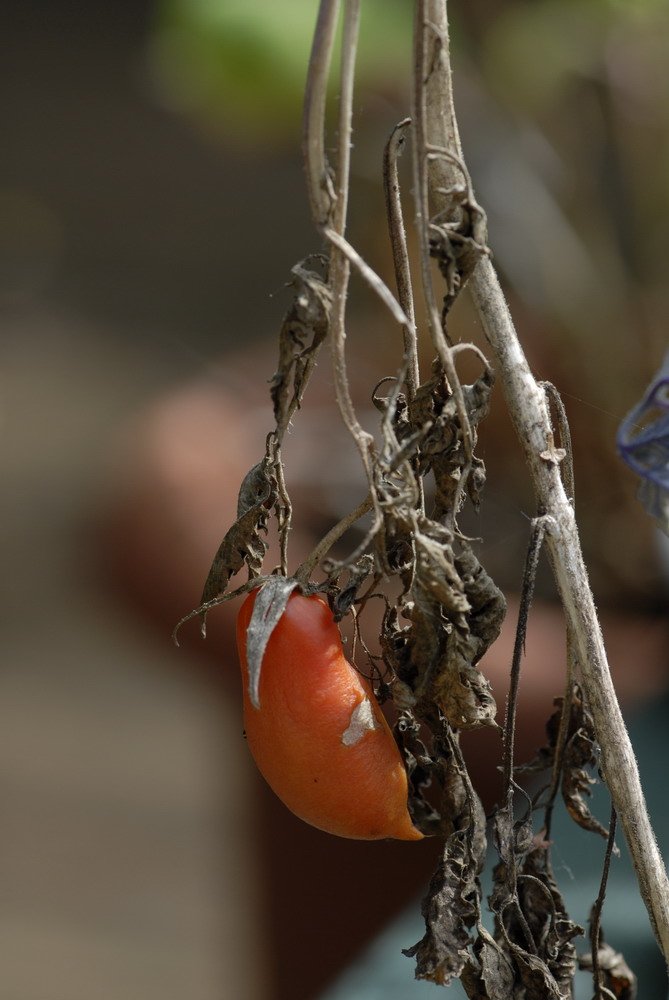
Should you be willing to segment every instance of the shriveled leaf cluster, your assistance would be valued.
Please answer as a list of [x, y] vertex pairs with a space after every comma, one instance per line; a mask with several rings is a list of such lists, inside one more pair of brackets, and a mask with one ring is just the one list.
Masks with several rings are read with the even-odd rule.
[[[599, 764], [592, 718], [583, 700], [582, 691], [578, 685], [574, 685], [570, 701], [566, 705], [564, 696], [554, 699], [555, 710], [546, 724], [547, 744], [538, 751], [535, 760], [519, 768], [518, 771], [526, 774], [537, 773], [558, 767], [560, 776], [559, 785], [564, 803], [572, 819], [581, 827], [607, 839], [608, 831], [589, 810], [585, 796], [591, 795], [591, 788], [597, 780], [593, 773]], [[564, 745], [560, 746], [559, 737], [564, 730]], [[568, 713], [563, 731], [562, 725], [564, 713]]]
[[[293, 268], [293, 298], [279, 332], [277, 369], [270, 386], [275, 425], [266, 438], [266, 451], [241, 484], [237, 516], [214, 558], [196, 614], [260, 584], [247, 637], [250, 695], [257, 705], [264, 649], [292, 591], [326, 593], [336, 621], [354, 614], [356, 636], [383, 698], [391, 698], [396, 712], [395, 736], [406, 763], [411, 817], [422, 832], [444, 838], [441, 858], [424, 900], [425, 934], [406, 954], [415, 959], [417, 977], [446, 987], [458, 977], [471, 1000], [570, 1000], [577, 959], [574, 941], [584, 931], [568, 916], [551, 867], [550, 820], [559, 790], [570, 816], [585, 830], [607, 836], [586, 802], [597, 761], [593, 724], [579, 688], [572, 684], [547, 726], [548, 742], [525, 773], [548, 772], [548, 785], [532, 800], [520, 794], [513, 754], [513, 726], [519, 664], [515, 655], [503, 742], [504, 786], [502, 803], [490, 818], [497, 857], [489, 905], [495, 923], [492, 932], [483, 925], [480, 877], [486, 855], [486, 820], [460, 751], [460, 732], [498, 726], [496, 702], [479, 664], [499, 633], [506, 613], [505, 599], [480, 562], [474, 543], [462, 534], [457, 520], [465, 503], [478, 510], [485, 482], [485, 466], [476, 453], [479, 426], [488, 414], [494, 378], [492, 368], [478, 347], [451, 343], [447, 324], [452, 306], [482, 258], [488, 256], [486, 215], [476, 202], [467, 170], [457, 154], [427, 139], [425, 90], [442, 68], [446, 34], [425, 18], [417, 40], [415, 185], [424, 299], [434, 359], [426, 377], [420, 376], [412, 288], [397, 177], [397, 158], [411, 124], [408, 119], [396, 127], [386, 148], [383, 174], [399, 302], [345, 237], [351, 115], [352, 75], [342, 93], [338, 170], [328, 164], [324, 124], [325, 90], [337, 5], [322, 0], [305, 114], [306, 179], [313, 218], [328, 251]], [[293, 512], [281, 452], [284, 436], [301, 407], [320, 347], [327, 342], [333, 357], [332, 376], [340, 412], [359, 450], [366, 491], [358, 506], [328, 532], [301, 566], [289, 572], [288, 541]], [[351, 269], [357, 271], [402, 327], [404, 350], [393, 372], [381, 377], [369, 394], [380, 416], [376, 439], [361, 429], [351, 400], [345, 361], [345, 303]], [[600, 971], [611, 994], [630, 1000], [633, 976], [601, 946]], [[371, 514], [371, 525], [354, 551], [333, 558], [332, 548], [363, 514]], [[379, 597], [384, 603], [378, 653], [364, 637], [365, 611]], [[348, 58], [354, 46], [356, 5], [351, 4], [344, 19], [343, 74], [353, 72]], [[457, 360], [464, 350], [480, 359], [480, 375], [470, 384], [460, 383]], [[274, 517], [281, 547], [280, 566], [266, 570], [267, 531]], [[445, 286], [439, 307], [431, 285], [430, 257], [438, 264]], [[436, 163], [444, 180], [429, 187], [427, 176]], [[229, 582], [244, 569], [249, 578], [233, 592]], [[525, 621], [520, 623], [516, 648], [522, 653]], [[538, 809], [543, 809], [543, 825], [534, 823]], [[552, 450], [551, 462], [568, 454]]]
[[[597, 957], [597, 961], [600, 972], [600, 980], [601, 984], [615, 1000], [636, 1000], [637, 994], [637, 978], [626, 962], [623, 955], [617, 952], [608, 943], [600, 942]], [[579, 955], [579, 968], [589, 972], [593, 971], [594, 966], [592, 954]]]
[[294, 266], [291, 284], [294, 293], [280, 330], [277, 370], [271, 380], [271, 395], [276, 425], [267, 437], [265, 454], [246, 474], [239, 489], [236, 520], [227, 531], [213, 559], [202, 593], [199, 607], [183, 618], [175, 631], [187, 620], [197, 614], [202, 616], [204, 634], [206, 613], [210, 608], [227, 599], [226, 591], [232, 578], [246, 567], [250, 582], [261, 576], [268, 545], [266, 539], [270, 518], [273, 514], [277, 523], [281, 547], [281, 573], [287, 575], [287, 541], [291, 523], [292, 507], [285, 483], [281, 444], [294, 412], [300, 407], [319, 350], [327, 336], [331, 306], [331, 290], [321, 276], [301, 263]]

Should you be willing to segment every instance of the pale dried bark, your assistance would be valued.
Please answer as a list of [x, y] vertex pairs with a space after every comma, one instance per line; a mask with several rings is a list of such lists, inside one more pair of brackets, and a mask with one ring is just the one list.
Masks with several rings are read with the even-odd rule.
[[[545, 393], [532, 374], [517, 335], [498, 277], [489, 258], [481, 258], [470, 280], [469, 287], [495, 361], [495, 367], [519, 441], [523, 448], [534, 488], [538, 512], [546, 518], [546, 544], [567, 621], [574, 643], [585, 697], [593, 718], [601, 753], [602, 772], [625, 834], [643, 899], [663, 955], [669, 961], [669, 882], [650, 822], [634, 753], [615, 693], [588, 576], [582, 554], [573, 505], [565, 491], [560, 472], [561, 453], [556, 449]], [[430, 70], [425, 83], [425, 141], [430, 145], [447, 149], [462, 163], [462, 154], [453, 107], [446, 0], [426, 0], [418, 3]], [[429, 180], [431, 197], [438, 203], [442, 191], [455, 182], [454, 171], [444, 159], [434, 162]]]

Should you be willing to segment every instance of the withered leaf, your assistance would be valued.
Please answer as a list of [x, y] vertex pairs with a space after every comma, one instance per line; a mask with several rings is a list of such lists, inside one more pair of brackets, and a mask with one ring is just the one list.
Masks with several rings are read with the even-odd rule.
[[299, 264], [292, 269], [295, 292], [294, 298], [284, 318], [279, 336], [279, 354], [277, 370], [272, 379], [270, 391], [279, 435], [284, 431], [294, 410], [299, 407], [306, 387], [308, 370], [327, 334], [331, 308], [331, 290], [318, 274]]
[[470, 606], [467, 622], [473, 639], [473, 666], [479, 661], [499, 635], [506, 613], [506, 601], [503, 594], [479, 562], [470, 546], [465, 546], [456, 558], [456, 566], [463, 583]]
[[473, 948], [474, 955], [470, 956], [461, 976], [462, 985], [470, 1000], [509, 1000], [513, 997], [514, 977], [514, 969], [508, 957], [481, 924], [478, 929], [478, 937]]
[[214, 558], [205, 583], [200, 604], [205, 604], [222, 593], [230, 580], [246, 564], [253, 575], [260, 571], [267, 546], [260, 533], [266, 530], [269, 514], [278, 492], [276, 476], [269, 461], [265, 458], [251, 469], [242, 482], [239, 493], [237, 511], [237, 519], [225, 535]]
[[416, 958], [416, 978], [427, 980], [446, 987], [452, 980], [460, 976], [467, 961], [467, 950], [470, 943], [469, 929], [477, 918], [477, 887], [468, 855], [466, 833], [459, 832], [448, 838], [442, 859], [432, 878], [422, 910], [426, 925], [425, 935], [416, 945], [404, 951], [405, 956]]
[[[534, 839], [531, 810], [525, 815], [514, 819], [513, 811], [504, 806], [495, 810], [492, 819], [492, 824], [495, 846], [503, 865], [511, 865], [514, 859], [518, 861], [533, 847]], [[500, 871], [497, 876], [502, 882], [505, 878], [505, 872]]]
[[454, 556], [450, 542], [452, 536], [441, 526], [423, 519], [415, 539], [416, 559], [412, 589], [414, 600], [411, 610], [412, 629], [404, 633], [402, 647], [395, 647], [393, 661], [399, 680], [397, 691], [403, 708], [427, 698], [435, 701], [454, 729], [472, 729], [495, 724], [496, 706], [489, 683], [475, 666], [499, 632], [506, 608], [503, 596], [480, 566], [473, 553], [466, 550], [458, 557]]
[[518, 977], [524, 991], [516, 990], [514, 996], [522, 996], [524, 1000], [567, 1000], [569, 995], [563, 992], [542, 959], [515, 945], [511, 949], [514, 962], [518, 971]]
[[563, 898], [554, 880], [548, 860], [548, 845], [542, 845], [528, 853], [519, 869], [518, 888], [520, 904], [535, 941], [537, 953], [544, 961], [561, 990], [567, 995], [576, 969], [576, 950], [572, 940], [585, 932], [569, 918]]
[[508, 958], [485, 930], [482, 926], [479, 931], [479, 940], [475, 948], [480, 964], [480, 976], [486, 988], [486, 992], [489, 1000], [507, 1000], [511, 995], [513, 980], [513, 969]]
[[447, 644], [447, 655], [446, 662], [460, 662], [457, 676], [449, 666], [441, 673], [439, 685], [435, 685], [434, 697], [453, 727], [465, 730], [477, 729], [484, 725], [494, 725], [497, 708], [490, 685], [480, 671], [465, 662], [466, 651], [466, 642], [460, 642], [458, 636], [454, 634], [452, 644]]
[[487, 219], [484, 211], [475, 200], [470, 179], [463, 163], [463, 184], [454, 185], [449, 192], [449, 207], [430, 222], [429, 235], [430, 255], [436, 258], [447, 288], [444, 298], [443, 314], [446, 314], [473, 272], [481, 257], [489, 252], [487, 248]]
[[456, 568], [452, 550], [452, 535], [434, 522], [430, 523], [422, 518], [414, 533], [415, 562], [414, 577], [414, 589], [425, 592], [431, 601], [436, 601], [451, 621], [457, 621], [463, 628], [466, 624], [465, 615], [470, 608], [463, 583]]
[[496, 825], [498, 846], [508, 857], [515, 854], [515, 863], [510, 865], [502, 861], [493, 869], [494, 887], [489, 902], [496, 919], [496, 940], [513, 960], [516, 971], [517, 989], [508, 996], [535, 997], [540, 1000], [546, 997], [558, 999], [571, 996], [571, 985], [576, 965], [576, 956], [573, 939], [583, 933], [583, 929], [570, 920], [561, 895], [553, 879], [548, 861], [548, 844], [532, 837], [533, 848], [528, 849], [528, 837], [523, 835], [523, 845], [517, 845], [517, 829], [508, 810], [500, 810]]
[[[598, 961], [602, 983], [618, 1000], [636, 1000], [637, 992], [637, 978], [626, 962], [623, 955], [617, 952], [607, 943], [601, 943], [598, 952]], [[579, 968], [586, 971], [593, 971], [593, 965], [592, 954], [588, 953], [578, 956]]]
[[433, 696], [453, 727], [463, 729], [473, 729], [485, 725], [495, 725], [496, 705], [488, 682], [476, 665], [499, 633], [505, 615], [506, 605], [503, 595], [483, 569], [468, 546], [454, 560], [454, 569], [457, 574], [467, 606], [462, 619], [453, 622], [453, 628], [445, 640], [442, 658], [433, 678]]
[[407, 772], [409, 791], [409, 808], [412, 818], [421, 831], [429, 835], [438, 835], [443, 832], [441, 817], [425, 798], [423, 790], [431, 786], [439, 775], [441, 767], [440, 762], [430, 755], [420, 737], [420, 726], [411, 712], [405, 709], [399, 715], [394, 727], [394, 734], [403, 756]]
[[607, 839], [609, 831], [591, 814], [583, 795], [590, 795], [590, 786], [596, 783], [596, 778], [591, 777], [585, 768], [597, 766], [597, 756], [595, 751], [594, 732], [591, 724], [586, 721], [587, 728], [579, 728], [571, 737], [566, 746], [561, 788], [562, 795], [567, 809], [573, 820], [580, 826]]
[[339, 622], [348, 614], [356, 599], [360, 587], [373, 569], [373, 557], [368, 554], [363, 556], [352, 566], [348, 568], [348, 578], [343, 586], [338, 590], [333, 603], [333, 610], [335, 621]]
[[[580, 687], [575, 685], [569, 708], [570, 714], [567, 740], [562, 763], [561, 793], [569, 814], [579, 826], [608, 839], [608, 830], [592, 815], [583, 796], [590, 794], [590, 787], [598, 781], [587, 770], [596, 768], [598, 763], [594, 727], [591, 715], [584, 704]], [[520, 773], [532, 773], [553, 767], [565, 698], [559, 697], [554, 700], [556, 708], [546, 724], [548, 740], [547, 745], [539, 749], [533, 761], [516, 769]]]
[[[433, 376], [418, 389], [410, 407], [410, 420], [415, 433], [423, 430], [419, 448], [419, 472], [424, 476], [430, 469], [434, 476], [436, 488], [435, 503], [432, 517], [437, 522], [456, 513], [454, 506], [465, 498], [460, 494], [460, 480], [467, 462], [462, 440], [463, 433], [455, 398], [450, 391], [441, 366], [437, 361], [433, 367]], [[492, 373], [487, 369], [473, 384], [462, 386], [462, 394], [471, 437], [471, 448], [476, 446], [478, 424], [488, 412], [493, 381]], [[467, 489], [475, 505], [478, 504], [485, 477], [484, 465], [478, 458], [474, 458], [467, 482]]]

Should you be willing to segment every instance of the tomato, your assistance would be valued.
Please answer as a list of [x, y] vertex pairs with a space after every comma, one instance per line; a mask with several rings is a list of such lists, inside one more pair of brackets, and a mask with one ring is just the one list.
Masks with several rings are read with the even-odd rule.
[[246, 657], [246, 636], [257, 591], [250, 593], [240, 610], [237, 623], [237, 638], [244, 684], [244, 722], [249, 746], [259, 769], [273, 790], [292, 812], [314, 827], [343, 837], [370, 840], [387, 838], [418, 840], [424, 836], [413, 826], [407, 807], [407, 776], [401, 755], [371, 687], [344, 656], [340, 634], [327, 603], [318, 596], [307, 597], [293, 593], [265, 648], [260, 678], [260, 707], [256, 709], [249, 699]]

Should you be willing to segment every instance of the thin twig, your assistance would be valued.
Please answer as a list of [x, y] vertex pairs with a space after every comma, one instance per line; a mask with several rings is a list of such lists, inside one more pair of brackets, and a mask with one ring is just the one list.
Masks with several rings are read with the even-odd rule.
[[[345, 314], [350, 270], [348, 244], [344, 236], [349, 183], [353, 89], [360, 9], [360, 0], [346, 0], [343, 29], [338, 130], [338, 156], [336, 180], [333, 184], [325, 153], [325, 112], [327, 84], [334, 45], [336, 22], [339, 7], [338, 0], [322, 0], [309, 65], [303, 123], [303, 149], [308, 189], [313, 221], [331, 245], [328, 273], [328, 281], [332, 294], [332, 307], [330, 321], [330, 340], [335, 397], [341, 415], [358, 448], [370, 488], [373, 496], [373, 474], [371, 456], [374, 440], [358, 423], [350, 394], [345, 362]], [[330, 180], [327, 199], [323, 192], [323, 179], [326, 175]]]
[[336, 190], [336, 200], [333, 216], [333, 229], [339, 235], [343, 236], [346, 227], [350, 172], [350, 160], [352, 141], [352, 122], [356, 55], [357, 51], [360, 15], [360, 0], [345, 0], [342, 42], [339, 105], [337, 162]]
[[288, 542], [292, 521], [292, 505], [286, 484], [280, 446], [278, 439], [275, 444], [275, 456], [274, 469], [276, 477], [278, 490], [277, 513], [280, 553], [280, 567], [281, 575], [288, 576]]
[[393, 294], [377, 273], [368, 265], [355, 248], [340, 233], [326, 226], [322, 231], [325, 237], [346, 259], [349, 264], [353, 265], [361, 276], [389, 310], [396, 321], [415, 335], [415, 326], [413, 320], [401, 306]]
[[564, 690], [562, 710], [555, 747], [550, 789], [544, 812], [544, 822], [546, 830], [546, 840], [550, 841], [553, 809], [562, 778], [565, 750], [569, 734], [572, 712], [572, 702], [574, 695], [574, 684], [576, 665], [576, 656], [573, 632], [567, 624], [567, 673]]
[[524, 652], [528, 620], [533, 595], [539, 556], [547, 528], [545, 518], [536, 518], [533, 522], [530, 540], [526, 556], [513, 652], [509, 692], [507, 698], [507, 706], [504, 729], [503, 777], [508, 796], [513, 790], [514, 743], [516, 724], [516, 710], [522, 657]]
[[[201, 616], [216, 607], [261, 586], [276, 575], [274, 574], [263, 574], [249, 579], [248, 581], [233, 590], [220, 594], [192, 610], [178, 621], [172, 630], [171, 637], [175, 646], [179, 647], [178, 634], [182, 626], [188, 621], [197, 616]], [[204, 627], [201, 625], [201, 635], [205, 637]]]
[[325, 152], [325, 116], [328, 82], [334, 46], [340, 4], [338, 0], [322, 0], [320, 7], [312, 46], [307, 78], [303, 116], [303, 131], [302, 144], [308, 194], [312, 215], [318, 226], [325, 226], [330, 218], [336, 195], [333, 188], [330, 170]]
[[408, 403], [412, 401], [420, 381], [414, 306], [406, 235], [400, 195], [398, 173], [398, 159], [405, 141], [406, 132], [412, 121], [408, 117], [396, 125], [391, 134], [384, 148], [383, 169], [384, 192], [387, 217], [399, 303], [409, 320], [411, 325], [403, 324], [404, 354], [406, 369], [406, 386]]
[[606, 894], [611, 858], [614, 852], [617, 817], [615, 808], [612, 804], [610, 815], [609, 832], [602, 874], [598, 896], [593, 907], [591, 916], [590, 935], [594, 992], [593, 1000], [600, 1000], [602, 993], [602, 985], [600, 981], [600, 972], [599, 955], [601, 931], [601, 917]]
[[332, 527], [297, 569], [294, 575], [299, 581], [307, 581], [314, 569], [325, 556], [334, 544], [357, 520], [372, 509], [373, 505], [371, 495], [368, 494], [364, 501]]
[[[441, 32], [439, 21], [445, 21], [445, 5], [442, 0], [417, 0], [416, 9], [414, 48], [415, 55], [413, 112], [414, 136], [413, 148], [414, 182], [419, 240], [421, 281], [431, 339], [447, 378], [454, 398], [462, 435], [463, 454], [465, 459], [458, 486], [458, 496], [464, 490], [473, 459], [472, 435], [461, 385], [443, 328], [433, 286], [429, 244], [430, 199], [436, 189], [442, 190], [450, 187], [451, 175], [436, 174], [433, 161], [425, 154], [429, 145], [449, 147], [453, 140], [451, 124], [455, 121], [454, 116], [444, 114], [442, 104], [434, 99], [433, 81], [436, 65], [440, 58]], [[457, 495], [452, 507], [452, 518], [456, 515], [460, 505]], [[452, 166], [447, 158], [440, 158], [448, 172]], [[445, 211], [445, 206], [439, 205], [440, 210]], [[435, 37], [438, 43], [435, 49]]]
[[372, 454], [374, 447], [373, 437], [362, 428], [357, 418], [349, 389], [345, 353], [346, 332], [345, 318], [350, 270], [350, 258], [345, 248], [349, 246], [344, 237], [349, 184], [353, 89], [360, 10], [360, 0], [346, 0], [343, 29], [338, 139], [337, 197], [332, 226], [323, 228], [332, 245], [330, 256], [329, 280], [332, 291], [332, 305], [330, 339], [335, 397], [342, 418], [357, 446], [372, 494], [374, 484]]

